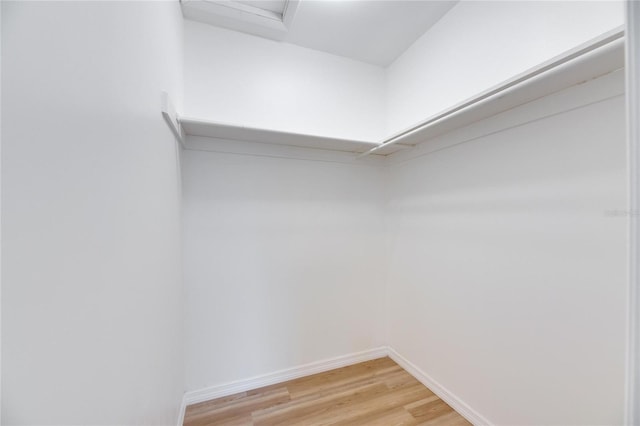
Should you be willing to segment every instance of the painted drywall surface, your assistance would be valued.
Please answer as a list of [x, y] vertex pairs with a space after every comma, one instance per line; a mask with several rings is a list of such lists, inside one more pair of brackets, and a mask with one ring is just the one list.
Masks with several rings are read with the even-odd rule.
[[626, 273], [626, 173], [623, 95], [588, 105], [399, 163], [389, 167], [389, 229], [391, 242], [387, 302], [390, 346], [494, 424], [554, 425], [622, 424], [624, 380]]
[[184, 388], [180, 251], [180, 188], [176, 144], [160, 113], [160, 90], [180, 95], [181, 81], [182, 20], [178, 3], [121, 2], [2, 2], [2, 116], [2, 229], [3, 239], [2, 262], [2, 424], [147, 424], [152, 425], [175, 424]]
[[623, 1], [461, 1], [418, 40], [386, 70], [387, 98], [386, 133], [390, 135], [420, 122], [444, 110], [586, 41], [623, 24]]
[[378, 140], [384, 132], [385, 94], [384, 69], [330, 54], [223, 29], [185, 19], [185, 84], [184, 115], [221, 122], [264, 128], [363, 140]]
[[[2, 300], [1, 296], [2, 282], [2, 257], [1, 253], [2, 247], [1, 240], [2, 242], [2, 227], [0, 226], [0, 424], [2, 417], [2, 388], [1, 384], [2, 370], [2, 341], [1, 337], [2, 317]], [[2, 196], [1, 198], [2, 178], [1, 167], [2, 163], [1, 159], [2, 143], [2, 133], [0, 130], [0, 224], [2, 223]], [[2, 56], [2, 8], [0, 5], [0, 59]], [[2, 68], [0, 62], [0, 100], [2, 97]], [[0, 101], [0, 129], [2, 128], [2, 104]]]
[[185, 150], [183, 160], [183, 180], [184, 266], [187, 297], [187, 390], [196, 390], [329, 358], [374, 348], [383, 344], [380, 298], [383, 283], [384, 264], [381, 251], [383, 234], [382, 201], [379, 168], [365, 165], [254, 156]]

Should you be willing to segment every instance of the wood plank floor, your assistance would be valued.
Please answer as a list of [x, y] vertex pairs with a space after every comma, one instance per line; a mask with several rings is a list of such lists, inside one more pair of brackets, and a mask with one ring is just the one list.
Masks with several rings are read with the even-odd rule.
[[280, 425], [383, 425], [465, 426], [470, 424], [437, 396], [389, 358], [386, 357], [270, 386], [188, 406], [186, 410], [184, 426], [224, 425], [253, 425], [257, 426]]

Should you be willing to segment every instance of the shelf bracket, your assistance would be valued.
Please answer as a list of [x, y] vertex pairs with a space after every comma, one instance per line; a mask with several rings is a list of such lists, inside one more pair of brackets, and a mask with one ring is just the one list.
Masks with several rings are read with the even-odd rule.
[[161, 108], [162, 116], [177, 140], [184, 149], [184, 132], [180, 123], [178, 116], [174, 107], [167, 92], [162, 92]]

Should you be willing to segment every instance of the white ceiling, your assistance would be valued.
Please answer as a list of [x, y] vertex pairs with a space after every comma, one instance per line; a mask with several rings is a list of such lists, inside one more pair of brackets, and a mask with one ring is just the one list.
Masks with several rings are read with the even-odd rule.
[[425, 1], [385, 0], [353, 1], [327, 0], [301, 0], [295, 16], [284, 40], [291, 43], [377, 65], [386, 66], [391, 63], [455, 5], [455, 1]]
[[235, 30], [282, 41], [381, 66], [389, 65], [456, 4], [456, 0], [282, 0], [181, 0], [185, 17]]

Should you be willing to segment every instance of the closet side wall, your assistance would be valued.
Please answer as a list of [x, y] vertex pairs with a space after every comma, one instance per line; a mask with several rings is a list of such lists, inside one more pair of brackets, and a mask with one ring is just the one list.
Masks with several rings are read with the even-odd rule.
[[622, 424], [624, 378], [626, 282], [627, 191], [624, 112], [623, 71], [617, 72], [433, 140], [405, 154], [394, 156], [388, 175], [390, 181], [389, 218], [391, 238], [391, 254], [387, 297], [391, 347], [493, 424], [553, 425]]
[[181, 88], [182, 18], [178, 2], [2, 2], [2, 265], [2, 424], [127, 425], [176, 425], [184, 387], [182, 294], [180, 256], [180, 190], [177, 145], [160, 112], [162, 89], [179, 99]]
[[461, 1], [420, 38], [387, 69], [387, 133], [391, 134], [400, 131], [496, 85], [592, 38], [624, 24], [624, 2], [613, 0], [609, 1]]
[[384, 279], [382, 194], [379, 189], [381, 173], [378, 167], [360, 163], [345, 164], [327, 159], [322, 161], [185, 150], [183, 168], [185, 285], [187, 290], [187, 390], [198, 390], [331, 358], [374, 348], [384, 344], [381, 296]]

